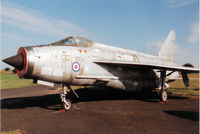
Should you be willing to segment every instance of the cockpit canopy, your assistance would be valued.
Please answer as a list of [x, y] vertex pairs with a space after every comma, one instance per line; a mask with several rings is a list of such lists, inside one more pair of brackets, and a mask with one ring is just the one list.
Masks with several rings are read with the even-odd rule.
[[68, 37], [62, 40], [52, 44], [53, 45], [57, 45], [70, 46], [85, 47], [91, 47], [94, 43], [94, 42], [83, 37], [77, 36], [70, 36], [72, 37]]

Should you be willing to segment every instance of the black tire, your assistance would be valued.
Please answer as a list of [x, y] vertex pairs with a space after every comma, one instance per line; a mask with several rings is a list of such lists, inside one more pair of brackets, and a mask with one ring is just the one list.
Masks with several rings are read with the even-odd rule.
[[63, 108], [65, 111], [69, 111], [71, 109], [72, 105], [72, 104], [71, 100], [67, 99], [66, 98], [66, 102], [63, 102]]
[[161, 90], [160, 95], [161, 99], [160, 97], [161, 101], [166, 102], [167, 102], [168, 95], [167, 94], [167, 90]]

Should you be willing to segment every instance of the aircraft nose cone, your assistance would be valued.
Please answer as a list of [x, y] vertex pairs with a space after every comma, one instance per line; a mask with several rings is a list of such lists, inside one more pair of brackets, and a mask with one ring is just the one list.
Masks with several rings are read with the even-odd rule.
[[19, 70], [21, 70], [22, 69], [24, 64], [23, 60], [23, 56], [20, 54], [16, 54], [18, 55], [12, 56], [3, 60], [3, 62], [4, 62], [14, 67]]

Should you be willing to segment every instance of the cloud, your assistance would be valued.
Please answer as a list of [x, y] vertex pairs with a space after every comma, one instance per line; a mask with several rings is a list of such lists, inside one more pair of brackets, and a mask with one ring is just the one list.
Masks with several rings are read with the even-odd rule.
[[65, 37], [69, 35], [76, 34], [83, 34], [83, 33], [87, 34], [87, 31], [75, 25], [68, 22], [68, 21], [56, 19], [49, 17], [48, 17], [41, 13], [32, 9], [21, 7], [12, 3], [5, 3], [5, 4], [1, 6], [1, 22], [5, 24], [9, 25], [34, 33], [42, 35], [55, 36], [60, 36]]
[[11, 34], [9, 33], [1, 32], [0, 35], [2, 38], [7, 40], [8, 41], [13, 42], [11, 43], [24, 44], [29, 44], [27, 43], [32, 42], [32, 40], [27, 38], [22, 37], [18, 35]]
[[168, 0], [167, 3], [169, 8], [173, 8], [186, 6], [191, 4], [195, 2], [198, 2], [198, 0]]
[[194, 22], [194, 23], [190, 25], [191, 34], [190, 35], [188, 38], [188, 42], [191, 43], [197, 43], [199, 40], [199, 26], [198, 22]]
[[[198, 53], [193, 53], [193, 50], [189, 48], [184, 48], [177, 44], [175, 44], [174, 48], [173, 61], [179, 65], [182, 65], [189, 62], [190, 63], [194, 65], [195, 66], [199, 66]], [[148, 43], [147, 42], [146, 47], [150, 52], [151, 50], [151, 53], [157, 56], [161, 48], [164, 43], [165, 42], [161, 40], [158, 40], [154, 41], [152, 43]]]
[[182, 65], [186, 63], [187, 62], [194, 62], [192, 61], [191, 61], [191, 57], [192, 53], [191, 55], [192, 51], [188, 48], [184, 48], [179, 45], [175, 44], [174, 49], [174, 53], [173, 58], [174, 62], [179, 64]]
[[157, 40], [150, 43], [147, 43], [146, 45], [147, 49], [148, 49], [154, 53], [154, 54], [158, 55], [158, 53], [160, 50], [163, 44], [163, 41], [159, 40]]

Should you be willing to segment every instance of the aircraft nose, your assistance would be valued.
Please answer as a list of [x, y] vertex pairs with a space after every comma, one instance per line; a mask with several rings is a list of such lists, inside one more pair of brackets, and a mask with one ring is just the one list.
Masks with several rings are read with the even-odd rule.
[[14, 67], [19, 70], [21, 70], [23, 67], [24, 63], [22, 54], [17, 54], [17, 55], [9, 57], [10, 58], [3, 59], [3, 63], [4, 62]]

